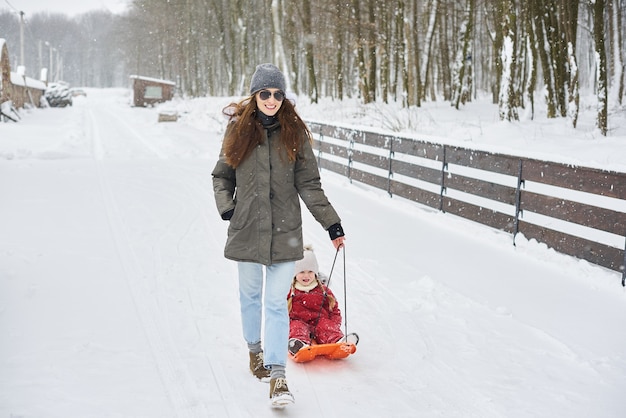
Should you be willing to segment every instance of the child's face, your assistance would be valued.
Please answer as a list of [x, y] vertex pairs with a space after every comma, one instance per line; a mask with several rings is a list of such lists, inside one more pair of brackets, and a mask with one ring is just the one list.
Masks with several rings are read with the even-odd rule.
[[302, 285], [306, 286], [310, 284], [311, 282], [315, 281], [315, 274], [313, 271], [307, 270], [296, 274], [296, 281]]

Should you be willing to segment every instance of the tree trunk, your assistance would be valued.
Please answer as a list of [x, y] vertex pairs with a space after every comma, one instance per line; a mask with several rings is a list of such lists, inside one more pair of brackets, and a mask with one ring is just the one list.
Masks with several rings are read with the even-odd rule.
[[547, 32], [548, 44], [551, 50], [550, 55], [552, 59], [551, 63], [554, 76], [554, 85], [557, 111], [562, 117], [566, 116], [566, 96], [568, 80], [567, 67], [568, 69], [567, 48], [566, 37], [565, 35], [567, 22], [564, 22], [565, 18], [561, 13], [556, 0], [550, 0], [545, 14], [548, 26], [551, 29]]
[[524, 36], [526, 49], [525, 58], [524, 95], [524, 105], [530, 107], [530, 118], [534, 120], [534, 93], [536, 88], [537, 74], [537, 61], [538, 57], [534, 18], [533, 3], [529, 1], [523, 4], [522, 15], [524, 18], [525, 32]]
[[[344, 95], [344, 82], [343, 71], [344, 49], [344, 27], [341, 25], [335, 25], [335, 37], [337, 41], [337, 46], [335, 54], [335, 69], [337, 82], [335, 89], [338, 99], [343, 101]], [[335, 14], [339, 22], [341, 22], [343, 17], [343, 5], [336, 3], [335, 6]]]
[[514, 76], [516, 68], [516, 23], [515, 10], [513, 0], [501, 0], [500, 4], [502, 20], [501, 27], [503, 38], [502, 48], [500, 53], [502, 65], [501, 67], [502, 73], [499, 100], [499, 109], [500, 119], [510, 121], [519, 119], [516, 104], [516, 93], [514, 87]]
[[565, 65], [562, 66], [566, 69], [567, 104], [566, 113], [572, 122], [572, 126], [576, 128], [578, 119], [580, 98], [579, 93], [578, 66], [576, 55], [576, 41], [578, 21], [578, 3], [572, 3], [567, 0], [560, 0], [560, 6], [561, 24], [565, 38], [564, 47], [566, 48], [565, 55]]
[[271, 6], [273, 27], [274, 59], [277, 66], [284, 72], [286, 80], [286, 85], [292, 90], [292, 86], [289, 68], [282, 40], [283, 36], [281, 14], [279, 4], [279, 0], [272, 0]]
[[596, 56], [596, 70], [597, 92], [597, 98], [598, 102], [596, 123], [602, 135], [606, 136], [607, 132], [608, 123], [607, 119], [608, 115], [608, 90], [607, 81], [606, 58], [604, 32], [604, 20], [605, 0], [596, 0], [593, 8], [594, 18], [594, 33]]
[[420, 65], [421, 99], [425, 100], [425, 93], [429, 88], [428, 80], [429, 72], [431, 66], [430, 62], [432, 57], [432, 45], [435, 32], [438, 15], [438, 0], [431, 0], [427, 29], [425, 37], [425, 44], [424, 49], [422, 52]]
[[471, 100], [472, 78], [472, 56], [473, 20], [474, 6], [475, 0], [467, 0], [465, 12], [459, 35], [459, 48], [457, 52], [453, 73], [453, 78], [451, 104], [458, 110], [461, 103], [463, 104]]
[[365, 64], [365, 57], [364, 48], [365, 40], [363, 36], [360, 8], [360, 0], [353, 0], [353, 5], [354, 21], [355, 27], [354, 27], [357, 45], [356, 55], [358, 76], [358, 87], [362, 98], [365, 103], [367, 103], [369, 98], [369, 87]]
[[556, 98], [556, 92], [554, 70], [553, 59], [549, 45], [548, 33], [557, 29], [555, 28], [550, 28], [546, 21], [548, 19], [544, 16], [549, 12], [545, 8], [542, 0], [534, 0], [534, 4], [533, 11], [536, 13], [533, 18], [535, 23], [535, 29], [537, 44], [537, 48], [541, 61], [543, 75], [546, 94], [547, 118], [556, 118], [558, 108]]
[[394, 59], [394, 73], [393, 94], [394, 100], [398, 102], [398, 95], [400, 92], [400, 85], [402, 86], [403, 92], [401, 95], [403, 108], [407, 106], [408, 90], [406, 84], [408, 82], [406, 79], [406, 59], [405, 55], [406, 47], [406, 42], [404, 36], [405, 5], [403, 0], [398, 0], [398, 2], [394, 22], [394, 38], [395, 38], [393, 51]]
[[[392, 6], [381, 11], [380, 16], [380, 22], [377, 26], [379, 35], [379, 40], [375, 43], [379, 46], [380, 64], [380, 80], [381, 96], [384, 103], [388, 103], [388, 100], [390, 92], [390, 82], [391, 60], [392, 48], [391, 43], [393, 39], [392, 28], [393, 27], [391, 15], [396, 6], [392, 4]], [[376, 54], [374, 54], [374, 62], [376, 59]], [[376, 48], [372, 50], [376, 53]]]
[[609, 34], [611, 42], [611, 50], [613, 51], [611, 55], [611, 85], [612, 89], [615, 93], [611, 95], [611, 101], [621, 105], [624, 92], [624, 57], [621, 24], [622, 19], [621, 0], [610, 0], [608, 4], [609, 20]]
[[[421, 77], [421, 66], [419, 44], [419, 17], [418, 8], [419, 0], [413, 0], [413, 14], [412, 21], [413, 25], [411, 29], [410, 36], [407, 37], [411, 40], [409, 47], [411, 60], [415, 64], [411, 66], [412, 70], [409, 74], [411, 81], [409, 84], [409, 88], [413, 85], [414, 94], [409, 95], [414, 100], [409, 101], [409, 105], [414, 104], [419, 107], [421, 105], [422, 89], [423, 87]], [[414, 48], [411, 48], [411, 43]]]
[[366, 103], [376, 101], [377, 75], [377, 59], [376, 55], [377, 47], [376, 12], [376, 0], [368, 0], [368, 43], [368, 68], [369, 72], [368, 81], [368, 94]]
[[302, 0], [302, 8], [300, 13], [303, 33], [302, 34], [304, 42], [304, 48], [306, 63], [306, 68], [308, 76], [308, 87], [307, 92], [312, 103], [318, 103], [319, 96], [315, 70], [314, 48], [314, 44], [313, 44], [315, 37], [312, 30], [311, 0]]
[[569, 87], [568, 92], [569, 98], [568, 115], [572, 122], [572, 126], [576, 129], [580, 104], [578, 72], [578, 67], [574, 50], [574, 46], [570, 43], [568, 48], [569, 66]]
[[433, 93], [434, 99], [436, 101], [436, 90], [442, 90], [444, 100], [451, 100], [452, 80], [451, 82], [452, 65], [450, 57], [450, 49], [448, 33], [455, 32], [448, 27], [452, 19], [445, 17], [454, 12], [444, 8], [447, 2], [444, 1], [440, 3], [439, 8], [445, 12], [443, 13], [438, 12], [438, 26], [437, 30], [438, 34], [436, 38], [439, 46], [436, 50], [435, 54], [436, 72], [436, 79], [434, 85], [436, 89]]

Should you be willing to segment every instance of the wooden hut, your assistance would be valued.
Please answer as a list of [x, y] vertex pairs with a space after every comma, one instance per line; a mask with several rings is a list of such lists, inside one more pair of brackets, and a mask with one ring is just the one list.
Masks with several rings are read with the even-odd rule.
[[171, 100], [174, 94], [175, 82], [135, 75], [131, 75], [133, 94], [133, 106], [143, 107]]
[[1, 68], [0, 91], [0, 104], [6, 102], [10, 102], [14, 108], [22, 108], [27, 104], [36, 107], [41, 107], [41, 99], [46, 89], [46, 83], [24, 76], [25, 72], [23, 67], [18, 68], [18, 72], [11, 72], [7, 46], [4, 39], [0, 39], [0, 64]]
[[7, 45], [4, 39], [0, 38], [0, 69], [1, 73], [0, 80], [0, 103], [10, 100], [9, 93], [9, 87], [11, 83], [11, 77], [10, 64]]
[[46, 89], [46, 85], [44, 82], [25, 76], [22, 70], [18, 72], [11, 72], [11, 97], [14, 107], [18, 108], [22, 108], [26, 105], [37, 107], [41, 107], [41, 101]]

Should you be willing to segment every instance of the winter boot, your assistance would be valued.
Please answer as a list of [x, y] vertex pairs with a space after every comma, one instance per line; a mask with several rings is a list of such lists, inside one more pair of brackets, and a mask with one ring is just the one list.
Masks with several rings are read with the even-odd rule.
[[293, 338], [289, 339], [288, 349], [291, 354], [294, 355], [301, 349], [307, 345], [307, 344], [300, 340], [298, 339]]
[[286, 378], [282, 377], [270, 379], [270, 402], [272, 407], [277, 408], [281, 408], [287, 405], [295, 402], [294, 398], [292, 394], [289, 390], [287, 384]]
[[260, 380], [265, 382], [269, 381], [270, 374], [270, 370], [264, 367], [263, 352], [255, 353], [249, 352], [250, 360], [250, 370], [254, 376]]

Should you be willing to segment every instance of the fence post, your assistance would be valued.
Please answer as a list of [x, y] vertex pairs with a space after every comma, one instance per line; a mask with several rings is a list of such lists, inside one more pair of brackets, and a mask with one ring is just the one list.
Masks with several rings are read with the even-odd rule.
[[624, 249], [624, 264], [622, 264], [622, 287], [626, 287], [626, 240], [625, 238]]
[[391, 180], [393, 176], [392, 165], [393, 158], [394, 154], [393, 148], [394, 138], [390, 139], [390, 144], [388, 162], [389, 160], [388, 169], [388, 188], [387, 190], [390, 197], [392, 197], [391, 188]]
[[515, 205], [515, 215], [513, 237], [513, 244], [515, 247], [515, 240], [516, 236], [519, 231], [519, 216], [522, 211], [521, 206], [521, 188], [524, 184], [523, 175], [523, 159], [519, 159], [519, 164], [517, 184], [516, 192]]
[[445, 177], [448, 166], [446, 158], [446, 145], [443, 145], [443, 156], [441, 174], [441, 182], [440, 195], [439, 210], [443, 212], [443, 202], [444, 194], [446, 190], [445, 183]]
[[350, 181], [351, 184], [352, 182], [351, 173], [351, 169], [353, 164], [353, 160], [354, 140], [354, 133], [350, 135], [350, 139], [348, 151], [348, 177]]
[[320, 130], [318, 140], [319, 143], [318, 148], [317, 164], [321, 172], [322, 153], [322, 149], [323, 135], [321, 127], [320, 126]]

